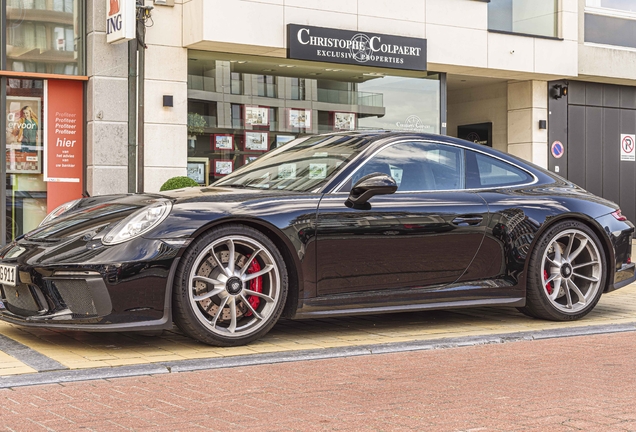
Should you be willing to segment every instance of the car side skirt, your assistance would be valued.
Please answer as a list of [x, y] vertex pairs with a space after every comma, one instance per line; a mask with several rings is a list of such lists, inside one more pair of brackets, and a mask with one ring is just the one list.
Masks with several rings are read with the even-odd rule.
[[432, 310], [451, 309], [492, 306], [520, 307], [525, 306], [526, 301], [525, 297], [512, 297], [508, 298], [499, 298], [443, 302], [420, 304], [411, 304], [388, 306], [362, 306], [353, 308], [335, 309], [305, 308], [298, 310], [293, 319], [306, 319], [328, 317], [346, 316], [380, 314], [398, 312]]

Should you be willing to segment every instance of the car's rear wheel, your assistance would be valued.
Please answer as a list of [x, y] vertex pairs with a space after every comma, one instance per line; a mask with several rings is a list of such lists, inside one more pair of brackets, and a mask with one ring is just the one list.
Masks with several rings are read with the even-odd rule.
[[205, 343], [220, 346], [234, 346], [248, 343], [262, 336], [272, 328], [282, 313], [288, 290], [288, 280], [284, 260], [273, 242], [259, 231], [243, 225], [228, 225], [210, 231], [196, 240], [184, 255], [177, 269], [173, 297], [174, 321], [184, 333]]
[[531, 254], [528, 270], [527, 297], [526, 306], [519, 309], [527, 315], [548, 320], [564, 321], [578, 319], [589, 313], [597, 304], [604, 289], [606, 280], [606, 261], [602, 246], [598, 237], [586, 224], [572, 220], [568, 220], [557, 223], [543, 234]]

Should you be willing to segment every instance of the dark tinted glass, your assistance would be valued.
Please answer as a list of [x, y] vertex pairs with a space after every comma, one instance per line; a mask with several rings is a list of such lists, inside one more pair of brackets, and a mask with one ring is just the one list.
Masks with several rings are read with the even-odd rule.
[[355, 184], [358, 179], [366, 175], [377, 172], [387, 174], [394, 178], [398, 186], [398, 191], [406, 192], [442, 190], [453, 190], [462, 188], [463, 170], [463, 163], [462, 150], [456, 147], [429, 143], [399, 143], [386, 148], [372, 158], [354, 174], [351, 184]]
[[508, 163], [477, 152], [466, 151], [466, 187], [470, 189], [511, 186], [515, 185], [528, 183], [532, 181], [532, 177], [524, 171]]
[[585, 16], [585, 42], [589, 42], [602, 44], [636, 48], [636, 21], [632, 20], [613, 17], [586, 13]]

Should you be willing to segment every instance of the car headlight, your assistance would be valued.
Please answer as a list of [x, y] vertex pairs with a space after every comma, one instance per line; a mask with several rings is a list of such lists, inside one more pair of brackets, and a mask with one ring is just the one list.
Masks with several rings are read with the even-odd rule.
[[42, 221], [38, 226], [42, 226], [48, 223], [54, 219], [62, 215], [77, 206], [82, 199], [81, 198], [63, 204], [59, 206], [49, 213]]
[[106, 245], [113, 245], [125, 242], [142, 235], [161, 223], [169, 214], [173, 204], [167, 200], [160, 200], [133, 213], [115, 225], [102, 239], [102, 243]]

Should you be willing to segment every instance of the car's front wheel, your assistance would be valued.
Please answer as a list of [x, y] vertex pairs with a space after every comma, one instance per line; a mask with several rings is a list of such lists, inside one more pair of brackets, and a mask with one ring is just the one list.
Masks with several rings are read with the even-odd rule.
[[262, 336], [272, 328], [282, 313], [288, 290], [288, 279], [284, 261], [279, 251], [270, 239], [255, 229], [242, 225], [228, 225], [212, 230], [196, 239], [182, 258], [177, 269], [173, 297], [174, 321], [181, 330], [189, 336], [208, 344], [220, 346], [234, 346], [248, 343]]
[[588, 226], [578, 221], [568, 220], [555, 224], [542, 235], [531, 254], [528, 270], [527, 295], [526, 306], [519, 309], [526, 314], [539, 318], [558, 321], [575, 320], [588, 314], [595, 306], [599, 300], [606, 283], [606, 261], [602, 246], [598, 237]]

